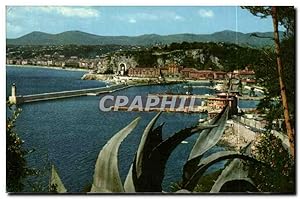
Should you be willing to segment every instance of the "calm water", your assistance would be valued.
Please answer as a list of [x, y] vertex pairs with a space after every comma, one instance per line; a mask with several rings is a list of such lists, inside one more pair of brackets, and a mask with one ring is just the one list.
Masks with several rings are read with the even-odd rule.
[[16, 83], [18, 90], [17, 89], [18, 94], [23, 95], [34, 94], [50, 92], [81, 89], [88, 88], [100, 87], [105, 86], [105, 83], [93, 80], [89, 81], [81, 80], [81, 76], [86, 72], [73, 71], [59, 70], [52, 69], [42, 68], [23, 67], [23, 68], [13, 66], [9, 66], [6, 71], [7, 75], [6, 85], [8, 90], [6, 96], [10, 95], [10, 88], [12, 83]]
[[[54, 163], [58, 169], [60, 175], [68, 191], [75, 192], [82, 191], [83, 187], [92, 182], [94, 167], [98, 153], [105, 144], [115, 133], [137, 117], [141, 117], [140, 123], [137, 127], [124, 141], [120, 147], [119, 156], [119, 166], [121, 178], [124, 181], [137, 148], [144, 128], [151, 119], [157, 113], [119, 112], [100, 112], [98, 105], [100, 96], [88, 96], [51, 101], [47, 101], [21, 105], [22, 111], [16, 125], [17, 131], [25, 142], [25, 147], [36, 150], [28, 156], [28, 163], [30, 167], [43, 168], [48, 163]], [[74, 72], [48, 69], [7, 67], [7, 88], [10, 89], [11, 82], [16, 82], [19, 94], [28, 94], [104, 86], [104, 82], [94, 81], [82, 81], [80, 78], [84, 72]], [[182, 175], [181, 170], [198, 135], [194, 135], [187, 139], [188, 143], [179, 145], [172, 154], [167, 164], [163, 186], [165, 190], [169, 190], [170, 183], [180, 180]], [[164, 139], [182, 128], [188, 127], [196, 123], [199, 118], [199, 114], [163, 113], [156, 124], [166, 122], [163, 131]], [[158, 86], [140, 87], [132, 88], [114, 93], [114, 95], [147, 95], [148, 93], [173, 92], [181, 87], [177, 85], [170, 86]], [[213, 90], [200, 88], [193, 91], [195, 93], [213, 93]], [[213, 168], [222, 167], [223, 162]], [[216, 147], [212, 151], [221, 150], [223, 149]], [[44, 179], [45, 184], [48, 179]]]

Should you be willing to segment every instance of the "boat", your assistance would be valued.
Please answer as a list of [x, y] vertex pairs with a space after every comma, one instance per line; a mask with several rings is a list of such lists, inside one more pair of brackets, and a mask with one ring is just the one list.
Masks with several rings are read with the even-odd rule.
[[208, 114], [202, 113], [204, 114], [200, 114], [198, 122], [203, 123], [207, 121], [208, 121]]
[[200, 118], [198, 121], [201, 123], [205, 122], [207, 119], [205, 118]]
[[98, 94], [96, 93], [88, 93], [85, 95], [90, 96], [96, 96]]

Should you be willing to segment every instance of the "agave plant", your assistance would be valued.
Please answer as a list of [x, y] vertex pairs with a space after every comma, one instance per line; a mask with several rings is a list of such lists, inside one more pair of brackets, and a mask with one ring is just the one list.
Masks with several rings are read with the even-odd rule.
[[49, 190], [50, 192], [65, 193], [67, 192], [67, 190], [62, 182], [54, 165], [52, 165], [51, 170], [51, 175], [50, 179]]
[[[121, 143], [132, 131], [137, 125], [140, 118], [137, 118], [113, 136], [102, 149], [99, 154], [96, 162], [91, 192], [162, 192], [162, 181], [163, 181], [166, 163], [172, 152], [181, 142], [195, 133], [199, 133], [199, 136], [195, 144], [183, 169], [183, 175], [181, 185], [181, 190], [177, 193], [184, 193], [193, 191], [201, 177], [210, 166], [220, 161], [230, 159], [235, 159], [229, 166], [234, 169], [237, 164], [235, 160], [239, 159], [254, 160], [251, 156], [244, 151], [239, 152], [231, 151], [223, 151], [214, 153], [207, 157], [203, 156], [207, 151], [217, 144], [223, 134], [228, 116], [230, 107], [227, 104], [220, 113], [207, 124], [197, 124], [192, 127], [183, 129], [175, 133], [163, 141], [162, 136], [163, 123], [154, 128], [155, 124], [161, 113], [158, 113], [149, 123], [145, 129], [142, 136], [136, 153], [134, 157], [124, 184], [122, 183], [118, 169], [118, 150]], [[220, 191], [222, 187], [227, 181], [222, 182], [223, 176], [229, 176], [222, 173], [218, 180], [218, 184], [214, 188], [214, 192]], [[247, 179], [243, 175], [241, 180]], [[233, 179], [238, 180], [238, 176]]]
[[[248, 165], [242, 160], [237, 158], [232, 160], [228, 166], [224, 169], [214, 184], [210, 191], [210, 193], [216, 193], [220, 192], [225, 185], [230, 183], [232, 184], [235, 182], [240, 185], [238, 187], [234, 187], [238, 190], [241, 190], [247, 188], [252, 191], [258, 191], [254, 183], [250, 177], [249, 179], [248, 169]], [[241, 148], [241, 152], [249, 155], [251, 154], [251, 150], [252, 142], [249, 142], [242, 150]]]
[[[161, 113], [158, 113], [150, 122], [144, 130], [139, 146], [130, 168], [123, 187], [121, 185], [122, 183], [119, 176], [117, 178], [112, 174], [108, 176], [108, 172], [101, 170], [110, 178], [119, 180], [117, 181], [109, 180], [111, 189], [100, 189], [96, 190], [92, 188], [92, 192], [96, 191], [125, 192], [162, 192], [162, 185], [166, 163], [172, 152], [183, 140], [196, 133], [199, 133], [199, 136], [184, 167], [182, 183], [181, 184], [182, 189], [193, 191], [199, 180], [208, 167], [222, 160], [238, 158], [243, 159], [254, 159], [250, 156], [241, 152], [229, 151], [224, 151], [215, 153], [203, 159], [203, 154], [213, 147], [220, 139], [224, 131], [230, 107], [226, 106], [208, 125], [196, 125], [192, 127], [183, 129], [173, 135], [165, 140], [162, 140], [162, 129], [164, 124], [159, 125], [158, 127], [154, 128], [155, 124]], [[93, 186], [102, 179], [103, 181], [104, 177], [96, 174], [98, 166], [106, 163], [103, 159], [112, 159], [112, 157], [106, 156], [102, 156], [103, 160], [98, 158], [95, 170]], [[110, 165], [110, 169], [112, 167], [117, 168], [117, 165], [114, 166]], [[104, 152], [100, 151], [99, 157]], [[119, 148], [119, 143], [116, 147], [114, 148]], [[121, 130], [118, 134], [123, 132]], [[118, 135], [116, 134], [112, 139]], [[102, 149], [105, 150], [106, 146]]]

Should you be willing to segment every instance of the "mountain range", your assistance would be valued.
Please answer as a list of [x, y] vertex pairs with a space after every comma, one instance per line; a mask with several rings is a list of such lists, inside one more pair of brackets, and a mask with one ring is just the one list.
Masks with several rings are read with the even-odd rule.
[[[41, 32], [35, 31], [15, 39], [7, 39], [7, 45], [67, 45], [71, 44], [78, 45], [109, 45], [113, 44], [118, 45], [132, 45], [145, 46], [159, 44], [169, 44], [173, 42], [179, 42], [177, 43], [186, 42], [218, 42], [235, 43], [242, 46], [261, 47], [271, 45], [273, 45], [273, 40], [271, 39], [273, 36], [273, 32], [264, 32], [244, 33], [226, 30], [225, 31], [217, 32], [210, 34], [192, 34], [188, 33], [167, 35], [147, 34], [142, 35], [138, 36], [102, 36], [79, 31], [68, 31], [57, 34], [52, 34]], [[257, 35], [265, 38], [259, 38], [252, 35]]]

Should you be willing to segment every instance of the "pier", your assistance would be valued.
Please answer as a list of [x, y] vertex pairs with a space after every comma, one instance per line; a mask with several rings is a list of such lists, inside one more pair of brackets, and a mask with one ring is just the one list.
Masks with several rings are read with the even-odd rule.
[[101, 94], [107, 93], [111, 93], [124, 89], [134, 86], [135, 85], [115, 85], [107, 87], [103, 87], [84, 89], [67, 91], [53, 92], [37, 94], [27, 95], [17, 95], [17, 91], [15, 83], [14, 85], [13, 83], [12, 88], [11, 96], [9, 96], [9, 102], [12, 104], [19, 104], [35, 102], [42, 101], [53, 100], [58, 99], [75, 97], [86, 96], [95, 96]]
[[[216, 95], [212, 95], [206, 94], [202, 95], [194, 94], [190, 95], [186, 94], [147, 94], [150, 96], [167, 97], [171, 97], [175, 96], [179, 98], [183, 97], [186, 98], [192, 98], [192, 97], [196, 99], [208, 99], [217, 97]], [[261, 100], [266, 96], [259, 96], [255, 97], [247, 96], [237, 96], [239, 95], [235, 96], [239, 99], [244, 100]]]
[[[96, 96], [101, 94], [110, 93], [125, 89], [132, 87], [158, 85], [155, 83], [142, 83], [138, 84], [121, 84], [113, 85], [108, 87], [104, 87], [92, 88], [76, 90], [64, 91], [44, 93], [39, 94], [23, 95], [17, 95], [17, 89], [15, 84], [12, 85], [11, 91], [11, 95], [8, 100], [12, 104], [19, 104], [35, 102], [42, 101], [53, 100], [67, 98], [85, 96]], [[148, 96], [169, 97], [186, 98], [205, 99], [209, 99], [215, 97], [214, 95], [204, 94], [206, 95], [199, 95], [193, 94], [195, 95], [179, 94], [148, 94]], [[238, 99], [249, 100], [260, 100], [264, 98], [264, 96], [255, 97], [245, 96], [237, 96]], [[175, 84], [170, 82], [164, 84]]]
[[111, 110], [117, 109], [115, 110], [119, 111], [123, 111], [136, 112], [168, 112], [185, 113], [208, 113], [208, 109], [209, 110], [211, 109], [208, 107], [200, 107], [202, 108], [196, 107], [188, 107], [188, 106], [181, 108], [168, 108], [152, 107], [148, 109], [142, 107], [140, 108], [133, 108], [131, 111], [129, 107], [125, 106], [111, 106]]
[[[137, 84], [121, 84], [113, 85], [108, 87], [104, 87], [92, 88], [76, 90], [65, 91], [53, 92], [37, 94], [25, 95], [17, 95], [17, 89], [15, 84], [12, 85], [11, 90], [11, 95], [8, 100], [11, 104], [19, 104], [35, 102], [42, 101], [53, 100], [67, 98], [85, 96], [96, 96], [101, 94], [110, 93], [125, 89], [132, 87], [146, 86], [157, 85], [156, 83], [139, 83]], [[163, 84], [166, 84], [164, 85], [172, 84], [176, 84], [179, 82], [168, 82]]]

